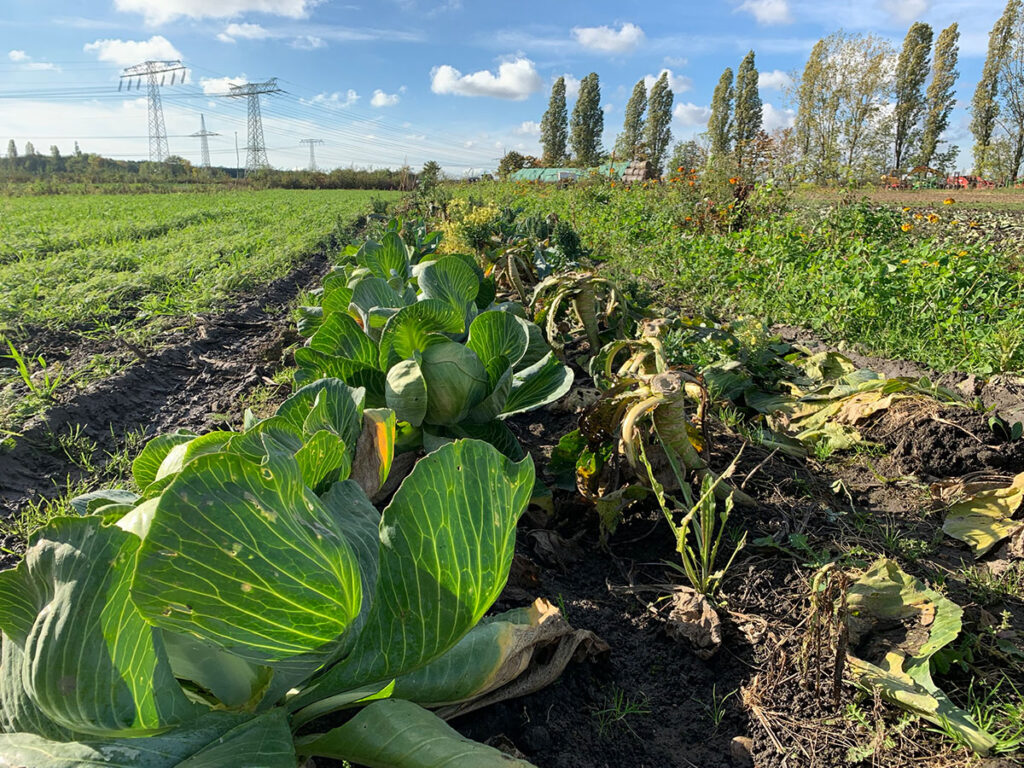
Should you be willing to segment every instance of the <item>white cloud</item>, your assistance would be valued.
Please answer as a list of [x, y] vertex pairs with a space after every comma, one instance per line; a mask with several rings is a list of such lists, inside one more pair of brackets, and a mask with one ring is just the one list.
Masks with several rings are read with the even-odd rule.
[[793, 83], [791, 76], [781, 70], [776, 69], [769, 72], [763, 71], [759, 73], [758, 85], [760, 89], [768, 89], [783, 90], [791, 86]]
[[929, 10], [930, 4], [930, 0], [881, 0], [881, 6], [890, 16], [893, 20], [902, 24], [907, 24], [919, 19]]
[[519, 126], [514, 129], [514, 133], [518, 135], [540, 135], [540, 124], [535, 121], [524, 121]]
[[398, 93], [392, 94], [388, 94], [380, 89], [376, 89], [373, 93], [370, 103], [372, 107], [381, 108], [394, 106], [398, 104], [400, 99]]
[[354, 89], [349, 89], [344, 93], [338, 92], [334, 92], [330, 94], [324, 93], [317, 94], [314, 98], [307, 103], [322, 105], [337, 108], [344, 108], [352, 106], [357, 103], [360, 97]]
[[51, 62], [39, 61], [32, 61], [32, 57], [27, 54], [24, 50], [15, 50], [9, 50], [8, 58], [19, 65], [17, 69], [32, 71], [61, 71], [60, 67]]
[[219, 34], [217, 38], [227, 41], [233, 42], [235, 38], [252, 39], [256, 40], [261, 39], [265, 39], [271, 36], [270, 32], [259, 24], [247, 23], [231, 23], [226, 28], [223, 33]]
[[676, 75], [669, 69], [664, 69], [656, 75], [648, 74], [643, 78], [648, 92], [662, 73], [668, 73], [669, 88], [675, 93], [681, 93], [691, 89], [693, 84], [691, 78], [680, 75]]
[[290, 47], [301, 50], [313, 50], [325, 47], [328, 44], [321, 37], [310, 35], [304, 35], [295, 38], [289, 43]]
[[575, 27], [572, 31], [574, 37], [579, 44], [586, 48], [602, 52], [622, 54], [631, 52], [645, 40], [643, 29], [631, 23], [625, 23], [617, 30], [607, 26], [591, 27]]
[[571, 74], [567, 73], [561, 76], [565, 79], [566, 96], [569, 100], [574, 99], [578, 96], [581, 84], [580, 80]]
[[38, 71], [61, 71], [57, 65], [51, 62], [29, 62], [24, 65], [24, 69]]
[[456, 94], [466, 96], [485, 96], [513, 100], [523, 100], [542, 87], [542, 81], [532, 61], [522, 56], [500, 64], [496, 75], [486, 69], [465, 75], [450, 65], [435, 67], [432, 72], [431, 91], [440, 94]]
[[710, 115], [710, 108], [705, 105], [696, 105], [692, 103], [680, 103], [675, 106], [673, 110], [673, 116], [682, 126], [691, 127], [702, 127], [706, 125]]
[[792, 127], [795, 122], [795, 111], [791, 109], [783, 109], [777, 108], [770, 103], [763, 103], [762, 120], [763, 129], [768, 132], [781, 128], [785, 128]]
[[14, 62], [20, 62], [27, 61], [31, 58], [22, 50], [11, 50], [8, 54], [9, 59]]
[[248, 81], [246, 76], [243, 74], [235, 77], [207, 78], [200, 78], [200, 85], [205, 95], [223, 95], [229, 93], [231, 85], [240, 85]]
[[152, 25], [160, 25], [180, 17], [197, 19], [206, 18], [231, 18], [246, 12], [256, 12], [295, 18], [305, 17], [311, 8], [318, 4], [319, 0], [216, 0], [212, 2], [208, 0], [115, 0], [116, 9], [123, 12], [135, 12], [143, 15], [146, 23]]
[[788, 23], [792, 21], [788, 0], [745, 0], [737, 10], [746, 11], [752, 14], [759, 24], [768, 25]]
[[182, 55], [166, 38], [160, 35], [154, 35], [149, 40], [137, 41], [125, 41], [118, 39], [97, 40], [82, 47], [85, 52], [95, 52], [100, 60], [112, 63], [123, 67], [149, 60], [180, 59]]
[[684, 57], [665, 56], [662, 63], [667, 67], [685, 67], [688, 63], [688, 59]]

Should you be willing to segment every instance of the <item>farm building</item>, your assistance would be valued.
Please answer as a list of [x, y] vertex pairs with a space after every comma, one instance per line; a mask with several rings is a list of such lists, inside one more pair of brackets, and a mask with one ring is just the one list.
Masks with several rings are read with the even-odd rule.
[[591, 173], [621, 177], [630, 166], [630, 162], [624, 161], [617, 161], [603, 164], [599, 166], [587, 169], [567, 167], [535, 168], [523, 168], [511, 174], [510, 179], [514, 181], [531, 181], [548, 182], [571, 181]]

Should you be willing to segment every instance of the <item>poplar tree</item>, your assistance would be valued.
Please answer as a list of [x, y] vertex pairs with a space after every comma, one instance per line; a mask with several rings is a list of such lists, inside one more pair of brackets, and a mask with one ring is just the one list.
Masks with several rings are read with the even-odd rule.
[[948, 126], [950, 115], [956, 103], [954, 88], [959, 74], [957, 70], [959, 33], [958, 24], [954, 23], [939, 34], [935, 45], [932, 66], [932, 75], [927, 92], [927, 113], [925, 117], [921, 148], [921, 162], [925, 165], [930, 165], [937, 152], [938, 144], [941, 136]]
[[570, 141], [576, 164], [582, 167], [589, 167], [599, 164], [600, 158], [604, 116], [600, 103], [600, 89], [598, 75], [592, 72], [581, 80], [579, 93], [570, 122]]
[[1000, 74], [1000, 90], [1002, 98], [1001, 110], [1004, 116], [999, 120], [1007, 135], [1007, 152], [1001, 153], [1007, 160], [999, 170], [1013, 182], [1017, 182], [1024, 157], [1024, 16], [1019, 14], [1015, 22], [1010, 44]]
[[567, 125], [566, 90], [564, 77], [559, 77], [553, 85], [547, 111], [543, 115], [541, 125], [541, 143], [543, 150], [542, 162], [546, 166], [557, 166], [565, 162], [568, 130]]
[[990, 162], [990, 152], [997, 119], [1000, 110], [998, 98], [1000, 87], [1000, 79], [999, 74], [1008, 53], [1014, 28], [1021, 11], [1021, 0], [1008, 0], [1003, 14], [993, 27], [990, 33], [987, 56], [981, 78], [976, 88], [971, 107], [972, 117], [970, 127], [975, 140], [974, 153], [975, 174], [983, 175]]
[[742, 61], [736, 75], [735, 104], [733, 127], [737, 165], [742, 169], [748, 147], [762, 130], [763, 106], [759, 93], [758, 80], [759, 74], [756, 68], [754, 51], [751, 50]]
[[7, 158], [12, 159], [17, 158], [18, 154], [17, 148], [14, 139], [10, 139], [8, 144], [7, 153]]
[[36, 152], [34, 146], [34, 145], [31, 141], [27, 141], [25, 145], [25, 150], [24, 154], [28, 157], [35, 156]]
[[652, 87], [649, 94], [647, 111], [648, 115], [646, 126], [645, 141], [648, 158], [654, 166], [654, 173], [660, 177], [663, 164], [671, 139], [671, 129], [672, 109], [674, 98], [669, 82], [667, 72], [663, 72]]
[[920, 123], [927, 110], [927, 102], [924, 92], [933, 37], [933, 30], [927, 23], [915, 22], [908, 30], [896, 65], [894, 88], [895, 93], [894, 122], [894, 168], [902, 168], [904, 163], [913, 153], [914, 145], [919, 142], [921, 135]]
[[627, 160], [636, 159], [645, 153], [643, 145], [645, 122], [645, 111], [647, 107], [647, 90], [645, 82], [642, 78], [635, 86], [625, 108], [625, 116], [623, 128], [616, 141], [615, 152], [620, 159]]
[[733, 85], [733, 72], [731, 68], [726, 68], [714, 90], [711, 107], [711, 112], [708, 123], [708, 131], [710, 140], [712, 160], [719, 159], [729, 153], [731, 146], [731, 117], [734, 92]]

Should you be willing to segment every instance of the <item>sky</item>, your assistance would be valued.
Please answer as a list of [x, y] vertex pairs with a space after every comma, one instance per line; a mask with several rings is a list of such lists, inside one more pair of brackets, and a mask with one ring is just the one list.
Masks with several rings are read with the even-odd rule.
[[282, 92], [260, 98], [268, 161], [277, 168], [302, 168], [309, 164], [308, 138], [323, 141], [314, 145], [318, 167], [418, 167], [432, 158], [454, 177], [493, 169], [508, 150], [540, 155], [539, 126], [554, 79], [566, 76], [570, 111], [579, 79], [593, 71], [600, 76], [606, 147], [613, 146], [633, 84], [667, 70], [675, 96], [672, 140], [690, 139], [705, 129], [712, 90], [725, 66], [735, 69], [748, 50], [755, 50], [767, 129], [791, 124], [794, 115], [785, 90], [818, 39], [839, 29], [882, 36], [899, 45], [913, 20], [929, 22], [937, 32], [956, 20], [961, 31], [958, 101], [946, 139], [969, 148], [967, 106], [982, 68], [990, 28], [1002, 11], [1004, 0], [714, 0], [669, 2], [434, 0], [4, 0], [0, 22], [0, 146], [13, 137], [21, 150], [27, 140], [41, 153], [54, 144], [66, 155], [78, 140], [82, 151], [129, 159], [146, 159], [149, 153], [146, 87], [120, 78], [124, 68], [148, 60], [182, 60], [186, 80], [167, 75], [161, 93], [170, 152], [198, 164], [200, 115], [205, 116], [213, 165], [235, 166], [237, 140], [244, 165], [247, 124], [246, 99], [225, 97], [232, 83], [276, 81]]

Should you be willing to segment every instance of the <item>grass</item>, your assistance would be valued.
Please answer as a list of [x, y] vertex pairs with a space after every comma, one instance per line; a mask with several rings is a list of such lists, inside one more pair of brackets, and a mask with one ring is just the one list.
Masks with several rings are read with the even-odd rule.
[[[774, 191], [759, 193], [744, 204], [708, 204], [694, 188], [664, 185], [626, 189], [595, 181], [567, 187], [528, 188], [514, 182], [475, 185], [466, 193], [541, 216], [553, 213], [571, 223], [606, 275], [622, 281], [653, 284], [684, 309], [721, 315], [751, 314], [768, 322], [804, 326], [829, 341], [854, 341], [873, 354], [914, 360], [942, 371], [959, 369], [983, 375], [1024, 369], [1024, 332], [1018, 317], [1024, 302], [1024, 279], [1010, 253], [1024, 226], [1020, 212], [973, 211], [958, 203], [919, 210], [862, 201], [800, 206]], [[728, 188], [719, 191], [719, 200], [733, 200]]]
[[642, 693], [638, 696], [630, 696], [620, 688], [614, 688], [602, 706], [593, 710], [593, 717], [597, 720], [599, 733], [602, 737], [611, 736], [617, 731], [624, 730], [639, 738], [633, 728], [630, 720], [637, 717], [649, 715], [650, 711], [647, 705], [647, 697]]

